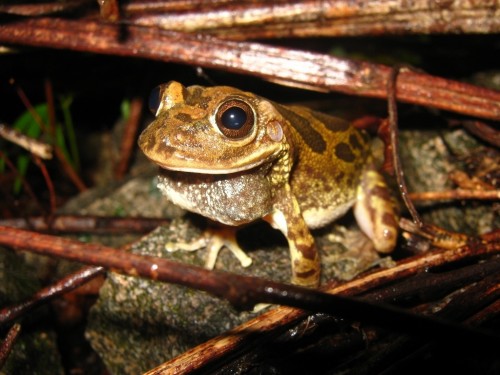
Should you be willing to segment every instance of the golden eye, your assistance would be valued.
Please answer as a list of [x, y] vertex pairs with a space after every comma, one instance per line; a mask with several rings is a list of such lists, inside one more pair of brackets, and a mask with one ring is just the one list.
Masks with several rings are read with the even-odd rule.
[[216, 124], [222, 133], [229, 138], [237, 139], [247, 136], [253, 128], [255, 120], [254, 114], [250, 106], [242, 100], [232, 99], [224, 103], [219, 107], [215, 116]]

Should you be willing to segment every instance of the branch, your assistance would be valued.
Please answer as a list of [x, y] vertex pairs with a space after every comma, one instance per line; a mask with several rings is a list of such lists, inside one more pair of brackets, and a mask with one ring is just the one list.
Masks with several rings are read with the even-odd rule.
[[52, 147], [48, 144], [44, 142], [37, 140], [22, 133], [14, 129], [7, 126], [6, 124], [0, 123], [0, 136], [9, 141], [22, 147], [31, 153], [43, 159], [52, 159]]
[[[386, 83], [392, 70], [387, 66], [343, 59], [321, 54], [268, 46], [264, 44], [227, 41], [204, 35], [183, 33], [152, 28], [108, 24], [89, 20], [78, 21], [47, 18], [38, 18], [5, 22], [0, 25], [0, 42], [74, 50], [115, 55], [133, 56], [228, 70], [239, 73], [250, 74], [289, 85], [327, 91], [337, 91], [349, 94], [380, 98], [386, 98]], [[500, 121], [500, 92], [444, 79], [413, 71], [405, 70], [399, 74], [396, 88], [398, 99], [402, 101]]]
[[153, 26], [171, 30], [210, 33], [226, 39], [243, 39], [326, 36], [349, 36], [391, 34], [470, 33], [495, 33], [500, 31], [500, 12], [497, 1], [490, 2], [454, 1], [442, 5], [424, 0], [409, 1], [399, 0], [384, 0], [324, 1], [310, 0], [308, 1], [275, 1], [271, 2], [255, 1], [245, 3], [240, 1], [225, 1], [221, 4], [215, 4], [199, 1], [187, 1], [179, 2], [165, 1], [130, 3], [124, 5], [123, 10], [126, 20], [138, 25]]
[[14, 324], [9, 330], [5, 338], [0, 345], [0, 371], [7, 360], [12, 348], [18, 337], [21, 331], [21, 324]]
[[453, 190], [434, 192], [413, 192], [408, 194], [408, 196], [411, 200], [420, 201], [431, 201], [454, 200], [461, 200], [465, 199], [472, 200], [500, 200], [500, 190], [471, 190], [457, 189]]
[[105, 269], [101, 267], [86, 267], [69, 275], [49, 286], [41, 289], [27, 300], [17, 304], [0, 309], [0, 326], [16, 319], [37, 307], [60, 295], [67, 293], [95, 278], [96, 277], [105, 273]]
[[153, 230], [161, 225], [168, 225], [171, 221], [167, 219], [143, 218], [129, 218], [111, 217], [89, 216], [67, 215], [55, 215], [50, 217], [50, 222], [44, 217], [12, 218], [14, 219], [0, 219], [0, 225], [24, 229], [31, 229], [38, 232], [53, 231], [63, 233], [103, 233], [107, 234], [134, 233], [145, 233]]

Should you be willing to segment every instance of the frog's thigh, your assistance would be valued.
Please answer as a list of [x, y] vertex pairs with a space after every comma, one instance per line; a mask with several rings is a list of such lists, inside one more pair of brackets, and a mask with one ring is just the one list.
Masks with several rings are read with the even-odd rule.
[[320, 262], [318, 253], [315, 246], [314, 240], [301, 214], [298, 203], [291, 193], [289, 189], [284, 189], [286, 190], [282, 197], [286, 197], [277, 206], [274, 212], [264, 218], [267, 221], [275, 228], [280, 230], [286, 237], [288, 241], [291, 261], [292, 273], [292, 283], [298, 285], [310, 287], [318, 287], [320, 278]]
[[378, 252], [385, 253], [391, 252], [394, 248], [396, 244], [398, 231], [398, 209], [389, 189], [382, 175], [375, 169], [372, 164], [366, 168], [361, 177], [359, 185], [357, 189], [357, 199], [354, 208], [354, 213], [359, 226], [368, 237], [373, 241], [375, 248]]

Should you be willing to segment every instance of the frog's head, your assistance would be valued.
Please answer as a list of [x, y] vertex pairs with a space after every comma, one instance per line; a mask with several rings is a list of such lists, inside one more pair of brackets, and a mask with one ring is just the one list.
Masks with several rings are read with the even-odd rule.
[[287, 148], [283, 123], [284, 119], [269, 101], [249, 93], [229, 87], [216, 87], [206, 88], [198, 86], [185, 87], [177, 82], [172, 81], [156, 88], [150, 97], [150, 108], [157, 118], [143, 131], [139, 139], [139, 146], [148, 158], [163, 168], [172, 170], [210, 174], [232, 173], [253, 168], [271, 160]]

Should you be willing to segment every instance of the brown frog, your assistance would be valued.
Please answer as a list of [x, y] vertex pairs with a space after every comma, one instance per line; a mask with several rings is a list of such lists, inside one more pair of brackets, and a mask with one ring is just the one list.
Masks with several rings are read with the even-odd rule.
[[[160, 166], [159, 187], [169, 200], [186, 209], [227, 225], [239, 226], [262, 218], [284, 234], [288, 240], [292, 267], [292, 283], [305, 286], [317, 286], [320, 278], [320, 261], [310, 230], [324, 226], [342, 215], [353, 205], [356, 218], [362, 229], [373, 241], [378, 252], [387, 253], [394, 248], [397, 237], [397, 211], [382, 177], [373, 166], [369, 141], [365, 133], [356, 129], [344, 120], [297, 106], [283, 106], [251, 93], [228, 87], [185, 87], [179, 83], [172, 81], [157, 88], [154, 96], [157, 100], [152, 109], [157, 117], [140, 136], [139, 145], [147, 157]], [[226, 244], [245, 266], [252, 262], [235, 243], [234, 236], [229, 236], [229, 240], [214, 239], [209, 265], [213, 266], [217, 251]]]

